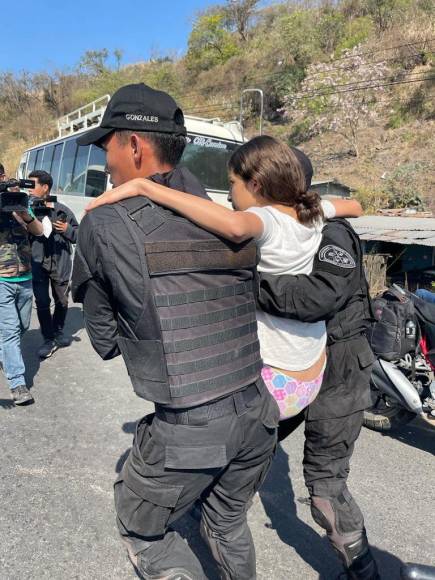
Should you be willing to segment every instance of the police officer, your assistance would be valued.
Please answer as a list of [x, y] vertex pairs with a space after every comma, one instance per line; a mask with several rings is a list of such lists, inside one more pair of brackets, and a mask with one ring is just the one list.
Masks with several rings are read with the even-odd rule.
[[[327, 531], [328, 538], [344, 564], [348, 579], [373, 580], [379, 578], [377, 567], [368, 545], [362, 512], [347, 487], [350, 459], [362, 426], [363, 410], [370, 405], [369, 381], [374, 357], [365, 336], [365, 331], [372, 317], [368, 288], [363, 268], [361, 242], [347, 221], [340, 219], [334, 219], [326, 223], [311, 275], [285, 276], [278, 277], [260, 274], [259, 307], [272, 314], [312, 322], [326, 319], [328, 332], [327, 363], [320, 393], [303, 414], [280, 424], [279, 439], [283, 439], [305, 418], [304, 478], [311, 497], [311, 510], [314, 520]], [[300, 151], [294, 150], [304, 168], [307, 181], [311, 184], [312, 170], [311, 161]]]
[[[251, 500], [266, 475], [275, 447], [279, 410], [260, 379], [261, 362], [255, 321], [254, 277], [257, 255], [254, 244], [235, 245], [224, 241], [141, 196], [92, 210], [81, 222], [73, 274], [73, 298], [83, 303], [87, 329], [93, 346], [104, 360], [122, 354], [137, 396], [155, 402], [155, 414], [144, 417], [137, 426], [133, 448], [114, 487], [118, 527], [127, 544], [129, 555], [138, 572], [146, 579], [198, 580], [205, 577], [199, 561], [178, 533], [167, 528], [201, 498], [203, 503], [201, 531], [210, 548], [224, 579], [255, 579], [255, 551], [245, 515]], [[113, 95], [99, 127], [78, 140], [81, 145], [93, 143], [106, 150], [108, 172], [115, 187], [135, 177], [146, 177], [174, 188], [205, 197], [205, 190], [188, 171], [177, 166], [186, 143], [183, 113], [169, 95], [142, 84], [124, 86]]]

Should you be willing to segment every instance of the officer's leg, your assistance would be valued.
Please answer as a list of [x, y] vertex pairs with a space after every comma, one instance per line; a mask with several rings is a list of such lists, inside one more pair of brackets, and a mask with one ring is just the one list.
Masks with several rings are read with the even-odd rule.
[[326, 530], [328, 538], [340, 557], [348, 573], [348, 578], [358, 580], [373, 580], [379, 578], [376, 564], [369, 549], [364, 524], [364, 519], [360, 509], [347, 488], [346, 483], [349, 472], [349, 462], [362, 425], [363, 412], [359, 411], [347, 417], [306, 421], [305, 433], [306, 437], [304, 456], [304, 476], [311, 498], [311, 512], [316, 523]]
[[279, 409], [274, 401], [267, 392], [257, 404], [244, 416], [245, 438], [243, 447], [213, 487], [203, 502], [202, 510], [201, 531], [203, 538], [209, 546], [219, 568], [222, 580], [252, 580], [256, 578], [256, 561], [254, 544], [247, 522], [247, 512], [253, 497], [265, 478], [271, 464], [276, 444], [276, 430], [274, 426], [278, 423]]
[[[128, 547], [129, 556], [141, 577], [150, 580], [158, 579], [203, 580], [205, 576], [200, 563], [188, 545], [177, 532], [169, 530], [169, 526], [185, 513], [223, 470], [224, 466], [216, 468], [207, 463], [206, 467], [195, 465], [200, 456], [198, 442], [204, 440], [203, 434], [208, 432], [207, 426], [190, 428], [187, 424], [172, 425], [148, 415], [139, 425], [132, 449], [115, 484], [115, 504], [119, 530]], [[216, 456], [209, 452], [203, 461], [216, 461]], [[189, 467], [189, 460], [194, 462]]]

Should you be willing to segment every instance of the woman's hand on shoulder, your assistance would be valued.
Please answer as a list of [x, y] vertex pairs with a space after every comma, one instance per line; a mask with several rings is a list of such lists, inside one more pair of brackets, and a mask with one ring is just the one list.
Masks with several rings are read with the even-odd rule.
[[135, 178], [119, 186], [107, 191], [95, 198], [86, 206], [85, 211], [88, 212], [100, 206], [108, 204], [112, 204], [131, 197], [135, 197], [139, 195], [147, 196], [146, 188], [147, 180], [143, 178]]

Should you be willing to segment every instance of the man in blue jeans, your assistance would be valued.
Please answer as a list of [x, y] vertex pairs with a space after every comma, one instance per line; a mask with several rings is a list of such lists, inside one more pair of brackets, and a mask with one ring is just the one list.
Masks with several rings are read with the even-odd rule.
[[0, 366], [6, 376], [11, 393], [12, 400], [18, 405], [33, 403], [33, 398], [25, 383], [25, 367], [21, 352], [21, 337], [30, 325], [32, 298], [31, 250], [27, 233], [37, 236], [43, 235], [43, 225], [28, 211], [12, 212], [0, 212]]
[[435, 304], [435, 292], [430, 290], [426, 288], [423, 288], [416, 290], [415, 294], [427, 302]]

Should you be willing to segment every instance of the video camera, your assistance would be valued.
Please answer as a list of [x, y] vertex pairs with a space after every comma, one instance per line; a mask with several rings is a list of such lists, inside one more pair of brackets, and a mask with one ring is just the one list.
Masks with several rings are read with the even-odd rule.
[[[0, 183], [0, 212], [8, 213], [24, 211], [28, 210], [29, 206], [29, 197], [27, 193], [20, 190], [23, 188], [32, 189], [36, 186], [34, 180], [19, 179], [21, 180], [11, 179]], [[11, 189], [20, 189], [17, 191], [11, 191]]]
[[50, 216], [54, 208], [54, 202], [57, 202], [57, 196], [51, 195], [44, 198], [39, 198], [35, 197], [31, 198], [31, 204], [30, 206], [33, 212], [38, 219], [42, 218], [46, 216]]

